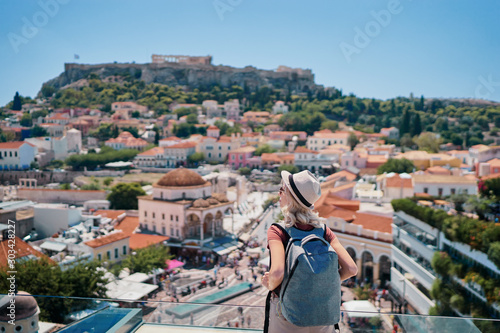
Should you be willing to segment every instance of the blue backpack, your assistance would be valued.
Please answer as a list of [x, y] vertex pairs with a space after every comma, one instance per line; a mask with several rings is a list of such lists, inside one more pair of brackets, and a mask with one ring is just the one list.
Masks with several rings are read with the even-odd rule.
[[280, 305], [281, 312], [285, 319], [297, 326], [306, 327], [313, 326], [334, 325], [340, 321], [341, 285], [337, 253], [325, 239], [326, 231], [324, 223], [321, 228], [315, 228], [310, 231], [303, 231], [293, 227], [287, 228], [279, 224], [275, 224], [285, 231], [290, 237], [285, 250], [285, 268], [284, 277], [280, 291]]

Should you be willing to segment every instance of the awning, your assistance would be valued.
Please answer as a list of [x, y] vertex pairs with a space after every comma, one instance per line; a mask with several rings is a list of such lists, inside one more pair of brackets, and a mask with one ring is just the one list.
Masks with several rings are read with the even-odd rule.
[[107, 292], [107, 297], [117, 300], [137, 300], [143, 297], [148, 295], [159, 287], [156, 285], [136, 282], [123, 280], [116, 280], [105, 285]]
[[123, 280], [126, 281], [138, 282], [142, 282], [146, 281], [151, 278], [147, 275], [148, 274], [138, 272], [124, 278]]
[[67, 244], [59, 242], [49, 241], [47, 241], [42, 244], [41, 244], [40, 248], [47, 250], [58, 252], [60, 252], [66, 249], [67, 245]]
[[176, 268], [181, 267], [185, 264], [184, 263], [175, 259], [171, 259], [173, 260], [167, 260], [166, 262], [167, 266], [166, 270], [169, 271], [170, 271]]
[[355, 300], [346, 302], [342, 304], [347, 313], [350, 318], [364, 318], [375, 317], [380, 315], [378, 311], [373, 304], [366, 300]]

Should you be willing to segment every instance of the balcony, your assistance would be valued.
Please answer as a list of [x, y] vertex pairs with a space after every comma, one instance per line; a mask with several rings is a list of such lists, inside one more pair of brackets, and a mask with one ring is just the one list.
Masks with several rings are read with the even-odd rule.
[[424, 295], [414, 284], [393, 267], [391, 270], [391, 287], [396, 290], [401, 297], [405, 299], [420, 313], [427, 314], [430, 308], [436, 304]]
[[424, 287], [430, 290], [433, 283], [436, 277], [432, 273], [432, 268], [427, 266], [427, 269], [422, 266], [423, 262], [419, 262], [418, 258], [411, 257], [399, 249], [394, 245], [392, 245], [392, 250], [393, 262], [397, 263], [400, 266], [406, 271], [413, 275]]
[[[85, 332], [133, 332], [142, 333], [159, 332], [163, 333], [176, 332], [263, 332], [264, 306], [260, 305], [175, 303], [164, 301], [144, 301], [109, 299], [104, 300], [62, 297], [36, 296], [35, 299], [40, 306], [50, 307], [54, 302], [55, 308], [63, 304], [79, 310], [72, 313], [66, 320], [65, 324], [53, 323], [38, 321], [39, 331], [53, 331], [57, 329], [62, 333]], [[496, 328], [500, 327], [500, 320], [419, 315], [411, 315], [374, 311], [352, 311], [343, 311], [343, 319], [340, 323], [341, 332], [369, 333], [374, 332], [392, 332], [393, 325], [397, 324], [401, 330], [408, 333], [433, 332], [449, 333], [466, 332], [479, 333], [478, 325], [486, 324]], [[415, 300], [422, 296], [414, 286], [406, 280], [405, 294], [410, 303], [418, 306]], [[181, 315], [171, 315], [179, 308], [190, 308], [188, 312]], [[31, 325], [31, 317], [29, 321], [21, 320], [16, 321], [17, 325]], [[431, 306], [433, 302], [423, 301], [422, 306]], [[241, 323], [242, 316], [246, 319], [243, 325], [236, 326], [236, 322]], [[402, 279], [402, 275], [395, 271], [397, 280]], [[41, 317], [46, 316], [46, 309], [42, 309]], [[380, 322], [378, 327], [371, 326], [373, 322]], [[369, 321], [373, 317], [377, 317], [376, 321]], [[247, 318], [254, 318], [250, 323]], [[396, 284], [396, 289], [402, 286]]]

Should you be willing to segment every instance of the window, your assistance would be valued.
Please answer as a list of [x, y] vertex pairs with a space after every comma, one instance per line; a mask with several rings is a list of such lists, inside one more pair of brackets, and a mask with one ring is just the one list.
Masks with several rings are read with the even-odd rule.
[[162, 219], [165, 220], [165, 215], [166, 214], [162, 213]]
[[232, 155], [232, 160], [235, 160], [235, 155]]
[[176, 222], [178, 222], [178, 215], [176, 215]]
[[177, 228], [176, 232], [176, 236], [179, 237], [179, 231]]
[[16, 150], [14, 153], [16, 158], [18, 155]]
[[127, 246], [125, 246], [127, 245], [123, 246], [123, 255], [126, 255], [127, 253]]
[[219, 153], [219, 158], [221, 158], [221, 153]]
[[442, 196], [443, 194], [443, 189], [442, 188], [438, 188], [438, 196]]
[[453, 196], [456, 192], [455, 188], [451, 188], [450, 191], [450, 192]]
[[147, 217], [147, 211], [145, 211], [144, 214], [145, 217]]
[[172, 222], [173, 220], [173, 215], [170, 215], [170, 218]]
[[152, 218], [155, 218], [155, 212], [152, 213]]
[[353, 162], [354, 167], [355, 165], [356, 167], [357, 162], [355, 159]]
[[153, 232], [156, 232], [156, 226], [157, 225], [153, 224]]
[[426, 187], [424, 187], [423, 191], [424, 189], [424, 193], [428, 193], [428, 188]]
[[345, 164], [345, 166], [349, 166], [349, 161], [346, 161]]
[[222, 150], [222, 148], [223, 147], [219, 146], [219, 150]]
[[98, 257], [98, 261], [102, 261], [102, 256], [99, 252]]
[[210, 154], [209, 152], [208, 157], [211, 158], [211, 153]]
[[12, 157], [12, 151], [8, 152], [10, 153], [10, 157]]
[[170, 232], [171, 236], [174, 236], [174, 231], [173, 227], [171, 227]]
[[116, 260], [119, 256], [119, 252], [118, 248], [115, 248], [115, 258]]
[[107, 259], [110, 259], [111, 257], [111, 251], [107, 251]]

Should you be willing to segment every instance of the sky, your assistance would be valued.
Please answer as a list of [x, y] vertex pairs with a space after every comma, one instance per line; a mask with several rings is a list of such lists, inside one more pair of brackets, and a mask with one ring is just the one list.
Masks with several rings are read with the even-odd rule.
[[271, 70], [281, 65], [312, 69], [316, 83], [340, 89], [346, 94], [353, 93], [360, 97], [387, 99], [399, 96], [416, 96], [452, 98], [480, 98], [500, 102], [500, 3], [496, 0], [467, 1], [461, 0], [357, 0], [311, 0], [305, 1], [283, 0], [161, 0], [155, 1], [103, 0], [0, 0], [0, 106], [7, 104], [17, 91], [23, 96], [35, 97], [43, 83], [64, 72], [64, 63], [79, 63], [92, 64], [122, 62], [149, 63], [153, 54], [165, 54], [198, 56], [213, 55], [213, 63], [242, 68], [248, 65]]

